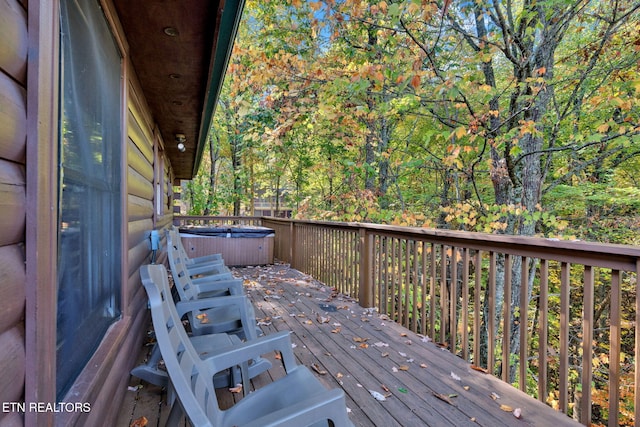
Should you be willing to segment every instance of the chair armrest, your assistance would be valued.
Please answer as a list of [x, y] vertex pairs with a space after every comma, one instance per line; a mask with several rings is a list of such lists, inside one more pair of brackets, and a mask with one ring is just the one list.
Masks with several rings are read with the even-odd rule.
[[228, 290], [231, 295], [244, 295], [243, 283], [241, 279], [233, 279], [231, 280], [222, 280], [205, 282], [194, 284], [197, 288], [199, 293], [204, 293], [213, 291]]
[[221, 264], [210, 264], [194, 266], [190, 266], [186, 265], [188, 271], [191, 276], [201, 274], [220, 274], [229, 273], [230, 271], [224, 264], [220, 263]]
[[298, 367], [293, 352], [290, 337], [290, 331], [282, 331], [253, 339], [236, 346], [228, 351], [224, 351], [209, 358], [205, 361], [210, 367], [213, 372], [218, 372], [240, 364], [243, 362], [256, 359], [267, 353], [278, 351], [281, 353], [283, 362], [286, 372], [290, 372], [294, 370]]
[[[236, 278], [229, 272], [224, 273], [220, 273], [193, 278], [191, 279], [194, 284], [198, 284], [203, 283], [224, 280], [231, 280]], [[190, 269], [189, 271], [190, 275], [191, 273]]]
[[246, 296], [242, 295], [235, 295], [231, 296], [225, 296], [185, 301], [180, 301], [176, 303], [176, 309], [180, 317], [184, 316], [187, 313], [202, 310], [206, 310], [211, 308], [222, 307], [232, 305], [237, 305], [241, 312], [246, 312], [247, 302]]

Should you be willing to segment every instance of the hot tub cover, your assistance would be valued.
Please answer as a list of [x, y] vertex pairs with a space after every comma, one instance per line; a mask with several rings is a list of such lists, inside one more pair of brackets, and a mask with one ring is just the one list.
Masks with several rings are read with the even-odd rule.
[[274, 230], [266, 227], [246, 226], [220, 226], [216, 227], [206, 226], [191, 226], [187, 227], [180, 227], [178, 231], [182, 234], [186, 234], [205, 237], [247, 238], [260, 238], [269, 236], [274, 234]]

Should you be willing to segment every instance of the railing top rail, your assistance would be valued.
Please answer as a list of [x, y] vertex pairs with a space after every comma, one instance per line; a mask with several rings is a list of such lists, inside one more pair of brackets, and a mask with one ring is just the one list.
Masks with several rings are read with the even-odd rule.
[[501, 253], [581, 264], [627, 271], [636, 271], [640, 254], [640, 246], [598, 243], [575, 240], [565, 240], [526, 236], [501, 235], [495, 234], [412, 227], [350, 222], [337, 222], [306, 220], [297, 220], [267, 217], [262, 217], [263, 221], [270, 221], [303, 225], [311, 225], [339, 229], [365, 230], [366, 232], [385, 236], [406, 238], [478, 250], [492, 251]]

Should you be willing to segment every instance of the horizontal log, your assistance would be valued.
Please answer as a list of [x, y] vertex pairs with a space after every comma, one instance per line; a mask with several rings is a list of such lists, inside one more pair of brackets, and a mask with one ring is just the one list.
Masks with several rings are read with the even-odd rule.
[[0, 104], [3, 108], [0, 108], [0, 158], [6, 159], [20, 163], [25, 163], [26, 139], [26, 91], [6, 75], [0, 72]]
[[28, 41], [27, 22], [27, 16], [24, 8], [17, 0], [5, 0], [0, 3], [0, 68], [9, 74], [14, 79], [24, 85], [26, 80]]
[[25, 377], [25, 356], [24, 333], [24, 326], [21, 324], [0, 335], [0, 349], [3, 349], [0, 353], [0, 384], [4, 384], [0, 389], [0, 402], [15, 402], [21, 400], [23, 396]]
[[25, 223], [25, 196], [24, 173], [23, 167], [15, 163], [2, 160], [0, 160], [0, 212], [3, 212], [0, 216], [0, 246], [10, 245], [24, 241]]
[[153, 221], [150, 219], [144, 219], [146, 220], [134, 221], [130, 221], [128, 224], [128, 235], [129, 247], [132, 248], [142, 242], [148, 242], [150, 231], [153, 227]]
[[147, 241], [142, 241], [136, 245], [131, 247], [128, 252], [129, 270], [129, 275], [133, 274], [133, 273], [139, 269], [139, 267], [147, 262], [151, 254], [150, 245]]
[[129, 117], [128, 124], [129, 126], [128, 135], [130, 139], [136, 146], [145, 157], [149, 163], [153, 163], [153, 152], [152, 137], [150, 132], [146, 133], [141, 127], [130, 112]]
[[24, 254], [21, 245], [0, 246], [0, 335], [24, 319], [26, 275], [25, 274]]
[[133, 221], [143, 219], [152, 218], [154, 210], [152, 201], [136, 196], [132, 195], [128, 195], [127, 201], [128, 205], [128, 217], [129, 221]]
[[128, 194], [135, 195], [145, 199], [152, 200], [154, 195], [153, 186], [152, 182], [148, 181], [147, 179], [131, 168], [128, 168], [127, 184], [127, 188]]
[[140, 151], [133, 141], [129, 138], [127, 146], [127, 161], [129, 166], [143, 176], [150, 182], [153, 182], [154, 176], [154, 171], [153, 166], [148, 160]]

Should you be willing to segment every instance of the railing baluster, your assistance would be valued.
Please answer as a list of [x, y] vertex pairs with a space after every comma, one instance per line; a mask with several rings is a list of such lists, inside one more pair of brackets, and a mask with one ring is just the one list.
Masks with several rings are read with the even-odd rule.
[[421, 279], [420, 283], [421, 285], [421, 329], [420, 333], [426, 336], [427, 332], [426, 307], [427, 283], [427, 244], [425, 241], [421, 241]]
[[440, 342], [444, 344], [446, 340], [447, 325], [449, 317], [449, 309], [447, 295], [448, 295], [447, 288], [447, 253], [445, 245], [440, 245], [440, 258], [441, 262], [440, 269], [440, 302], [441, 314], [440, 337]]
[[548, 352], [547, 348], [548, 336], [548, 261], [545, 259], [540, 259], [540, 295], [539, 312], [540, 316], [539, 321], [539, 352], [538, 395], [540, 401], [545, 402], [547, 395], [547, 356]]
[[609, 415], [608, 426], [619, 426], [619, 420], [618, 414], [620, 394], [619, 386], [620, 382], [620, 361], [621, 331], [621, 315], [620, 308], [621, 300], [620, 271], [616, 270], [612, 270], [611, 275], [611, 300], [610, 329], [609, 379]]
[[560, 344], [559, 377], [559, 407], [562, 412], [567, 413], [568, 407], [568, 367], [569, 363], [568, 356], [569, 327], [570, 305], [570, 264], [562, 262], [561, 267], [560, 309]]
[[503, 306], [503, 311], [502, 315], [503, 319], [502, 358], [502, 380], [505, 382], [510, 383], [510, 347], [511, 325], [511, 316], [512, 270], [512, 257], [507, 253], [504, 258], [504, 268], [505, 276], [504, 283]]
[[488, 338], [487, 342], [488, 350], [487, 368], [491, 374], [494, 374], [495, 368], [495, 323], [496, 301], [495, 302], [496, 292], [496, 253], [492, 251], [490, 253], [489, 278], [488, 288], [489, 286], [488, 317], [487, 321], [488, 325]]
[[592, 266], [585, 266], [583, 277], [583, 290], [584, 294], [583, 301], [584, 306], [583, 313], [582, 348], [583, 353], [582, 358], [582, 393], [580, 409], [580, 422], [585, 425], [589, 425], [591, 418], [591, 392], [592, 366], [593, 347], [592, 346], [593, 335], [594, 305], [594, 272]]
[[528, 362], [528, 341], [527, 337], [528, 333], [528, 318], [529, 296], [528, 288], [529, 278], [529, 263], [527, 257], [522, 257], [521, 268], [520, 300], [519, 309], [520, 348], [519, 355], [519, 375], [520, 379], [519, 384], [520, 390], [526, 391], [526, 386]]
[[474, 310], [473, 329], [474, 333], [473, 338], [474, 345], [473, 356], [474, 365], [480, 366], [480, 339], [481, 317], [481, 307], [480, 300], [481, 302], [482, 279], [482, 251], [478, 250], [475, 255], [475, 268], [474, 275], [475, 273], [474, 296]]
[[417, 320], [418, 314], [419, 297], [418, 288], [418, 243], [416, 240], [412, 240], [412, 267], [411, 280], [413, 292], [412, 295], [412, 315], [411, 330], [418, 333], [418, 324]]
[[435, 243], [431, 243], [430, 246], [430, 309], [430, 336], [432, 339], [436, 339], [436, 332], [435, 328], [436, 318], [436, 254], [436, 247]]
[[451, 273], [450, 286], [450, 309], [449, 307], [450, 315], [450, 319], [449, 323], [450, 327], [450, 349], [452, 353], [457, 354], [457, 280], [458, 282], [457, 273], [457, 248], [453, 246], [451, 247], [450, 268]]
[[467, 361], [469, 360], [469, 335], [468, 331], [469, 301], [469, 248], [463, 248], [462, 263], [462, 288], [461, 292], [462, 300], [461, 305], [462, 311], [461, 315], [462, 325], [462, 340], [461, 344], [462, 348], [462, 358]]

